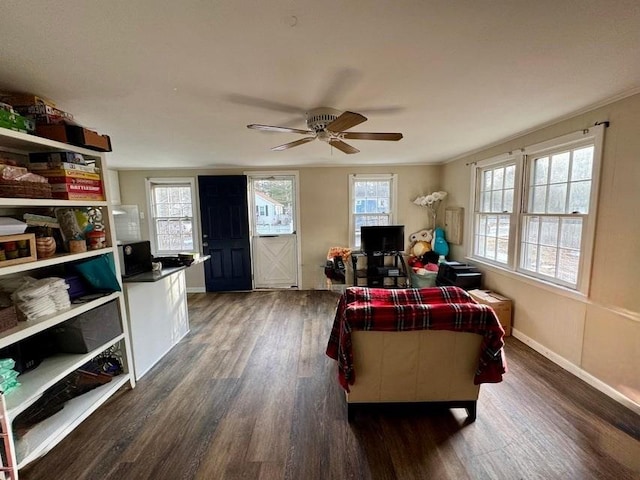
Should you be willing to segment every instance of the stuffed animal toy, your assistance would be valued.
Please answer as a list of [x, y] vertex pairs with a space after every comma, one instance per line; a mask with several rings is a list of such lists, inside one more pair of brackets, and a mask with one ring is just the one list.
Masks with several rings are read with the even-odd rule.
[[407, 252], [409, 256], [417, 257], [421, 257], [433, 249], [431, 245], [433, 238], [433, 229], [425, 229], [414, 233], [410, 235], [409, 240], [409, 246]]

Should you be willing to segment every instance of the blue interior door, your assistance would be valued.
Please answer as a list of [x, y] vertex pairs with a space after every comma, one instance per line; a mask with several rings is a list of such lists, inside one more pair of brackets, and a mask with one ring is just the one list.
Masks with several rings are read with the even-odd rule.
[[232, 291], [252, 289], [248, 210], [247, 205], [247, 176], [198, 176], [202, 230], [203, 253], [211, 255], [210, 261], [204, 263], [206, 291]]

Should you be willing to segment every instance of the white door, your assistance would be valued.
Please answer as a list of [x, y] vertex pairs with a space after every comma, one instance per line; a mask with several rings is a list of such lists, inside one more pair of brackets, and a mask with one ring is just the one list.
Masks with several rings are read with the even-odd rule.
[[254, 288], [297, 288], [299, 275], [299, 251], [297, 229], [297, 216], [298, 178], [296, 173], [268, 174], [248, 173], [249, 189], [249, 203], [251, 223], [251, 244]]

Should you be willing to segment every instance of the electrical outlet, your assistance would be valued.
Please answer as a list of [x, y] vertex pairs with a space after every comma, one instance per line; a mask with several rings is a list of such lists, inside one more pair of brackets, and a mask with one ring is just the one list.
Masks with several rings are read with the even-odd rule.
[[143, 211], [140, 211], [139, 214], [141, 220], [144, 220], [145, 216]]

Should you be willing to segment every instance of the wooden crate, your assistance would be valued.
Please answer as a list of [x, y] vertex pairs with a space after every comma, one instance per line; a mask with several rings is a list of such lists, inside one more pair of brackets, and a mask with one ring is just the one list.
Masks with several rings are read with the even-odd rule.
[[505, 336], [510, 336], [512, 327], [512, 301], [505, 297], [494, 292], [485, 290], [479, 290], [475, 289], [468, 292], [477, 302], [488, 305], [492, 307], [505, 331]]
[[24, 234], [6, 235], [0, 236], [0, 249], [4, 250], [5, 245], [10, 242], [16, 242], [26, 240], [27, 242], [28, 255], [12, 259], [8, 259], [0, 261], [0, 268], [8, 266], [36, 261], [37, 257], [36, 250], [35, 234], [29, 233]]

